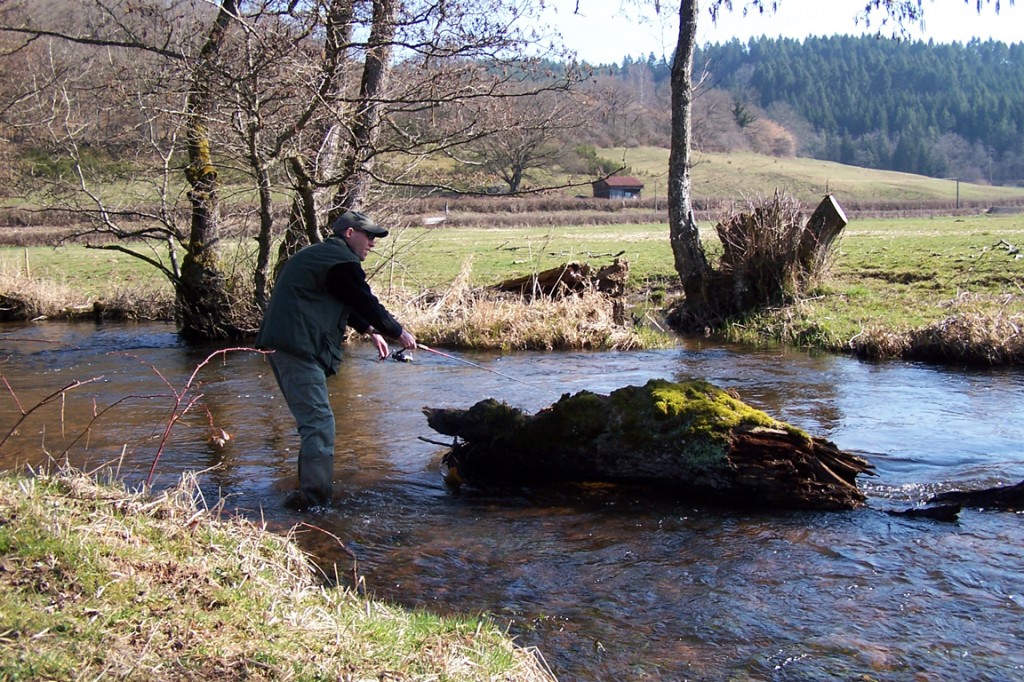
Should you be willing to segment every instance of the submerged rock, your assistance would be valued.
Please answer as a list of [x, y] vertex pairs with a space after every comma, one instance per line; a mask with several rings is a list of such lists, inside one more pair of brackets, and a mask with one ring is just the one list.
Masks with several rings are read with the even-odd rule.
[[627, 386], [605, 396], [586, 391], [568, 395], [533, 415], [490, 398], [464, 410], [423, 408], [432, 429], [457, 439], [443, 460], [461, 481], [472, 484], [544, 484], [560, 482], [615, 482], [650, 485], [669, 489], [694, 499], [745, 507], [836, 510], [860, 507], [866, 499], [855, 483], [858, 474], [872, 474], [873, 467], [863, 458], [838, 450], [831, 442], [779, 421], [705, 381], [678, 383], [653, 379], [641, 387]]

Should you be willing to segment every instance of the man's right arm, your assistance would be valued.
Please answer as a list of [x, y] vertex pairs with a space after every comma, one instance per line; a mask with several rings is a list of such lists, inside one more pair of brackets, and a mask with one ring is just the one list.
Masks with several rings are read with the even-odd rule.
[[[383, 306], [372, 292], [360, 264], [353, 262], [344, 262], [332, 266], [326, 275], [326, 287], [331, 294], [346, 303], [358, 316], [353, 322], [363, 322], [386, 337], [402, 340], [404, 329]], [[362, 331], [354, 324], [356, 330]]]

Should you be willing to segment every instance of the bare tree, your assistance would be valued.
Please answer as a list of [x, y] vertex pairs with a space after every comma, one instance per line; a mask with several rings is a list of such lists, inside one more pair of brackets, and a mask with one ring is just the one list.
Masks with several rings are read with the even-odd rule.
[[[691, 200], [693, 156], [692, 120], [694, 99], [693, 62], [699, 13], [699, 0], [680, 0], [677, 44], [672, 65], [672, 126], [670, 147], [668, 193], [670, 240], [676, 271], [680, 278], [685, 299], [676, 321], [680, 326], [700, 328], [736, 310], [735, 302], [721, 295], [715, 281], [716, 273], [709, 262], [698, 231]], [[924, 15], [923, 0], [866, 0], [864, 10], [856, 18], [870, 26], [873, 20], [880, 29], [887, 27], [900, 34], [906, 26], [922, 21]], [[782, 0], [746, 0], [741, 7], [742, 13], [774, 11]], [[732, 11], [732, 0], [709, 0], [710, 19], [714, 21], [722, 10]], [[966, 3], [974, 2], [979, 13], [986, 5], [994, 5], [995, 11], [999, 12], [1000, 0], [965, 0]]]
[[[85, 0], [72, 6], [53, 0], [14, 0], [0, 8], [0, 34], [5, 42], [4, 62], [32, 53], [36, 78], [14, 92], [15, 110], [0, 112], [1, 122], [23, 120], [31, 108], [35, 129], [48, 131], [52, 149], [68, 160], [75, 173], [73, 187], [58, 175], [46, 203], [75, 210], [92, 221], [86, 232], [113, 236], [119, 241], [95, 245], [127, 252], [160, 268], [174, 285], [183, 336], [192, 339], [236, 338], [253, 331], [268, 294], [276, 216], [275, 197], [292, 192], [283, 257], [306, 242], [322, 239], [324, 225], [335, 212], [376, 201], [388, 187], [423, 185], [414, 172], [419, 160], [467, 145], [496, 129], [480, 123], [488, 99], [507, 96], [509, 82], [530, 82], [529, 63], [517, 58], [528, 41], [519, 29], [523, 7], [507, 0], [339, 0], [134, 0]], [[113, 197], [88, 159], [93, 145], [109, 151], [109, 139], [119, 136], [136, 155], [134, 169], [144, 158], [154, 169], [140, 178], [151, 188], [147, 197]], [[246, 283], [233, 265], [222, 262], [223, 232], [257, 235]], [[572, 81], [573, 71], [519, 89], [515, 96], [529, 97]], [[96, 102], [108, 113], [105, 133], [91, 112]]]
[[469, 147], [469, 153], [459, 158], [467, 167], [479, 169], [485, 179], [497, 176], [502, 180], [511, 195], [520, 192], [525, 181], [532, 178], [531, 171], [556, 164], [564, 154], [564, 133], [578, 127], [582, 121], [580, 109], [572, 96], [562, 92], [551, 92], [528, 98], [512, 96], [490, 100], [478, 123], [492, 131], [476, 139]]

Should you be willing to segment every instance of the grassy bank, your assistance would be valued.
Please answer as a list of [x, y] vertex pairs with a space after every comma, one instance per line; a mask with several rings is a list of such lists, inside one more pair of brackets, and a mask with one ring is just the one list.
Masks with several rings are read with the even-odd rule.
[[[739, 320], [718, 331], [727, 339], [753, 343], [785, 343], [873, 357], [904, 357], [1010, 365], [1024, 361], [1024, 264], [1017, 249], [1024, 244], [1024, 214], [1007, 213], [915, 218], [853, 220], [842, 235], [828, 278], [818, 288], [791, 305]], [[630, 298], [634, 317], [657, 317], [657, 311], [673, 298], [676, 281], [665, 223], [595, 226], [475, 228], [405, 228], [379, 244], [380, 258], [368, 261], [375, 287], [429, 343], [502, 348], [605, 347], [629, 348], [657, 343], [655, 337], [617, 328], [600, 304], [495, 305], [477, 295], [483, 287], [576, 260], [603, 266], [619, 255], [630, 263]], [[139, 303], [156, 310], [170, 310], [171, 290], [142, 266], [120, 254], [73, 246], [0, 249], [0, 291], [33, 289], [44, 302], [48, 291], [63, 292], [57, 305], [39, 306], [37, 315], [59, 314], [61, 308], [91, 308], [93, 300], [125, 299], [125, 289], [137, 290]], [[710, 221], [701, 225], [712, 259], [717, 245]], [[594, 317], [604, 318], [600, 326], [578, 333]]]
[[903, 358], [988, 365], [1024, 363], [1024, 262], [1017, 248], [1024, 243], [1024, 216], [977, 215], [965, 217], [928, 218], [907, 220], [870, 220], [851, 223], [845, 232], [827, 281], [792, 306], [766, 311], [729, 325], [722, 333], [733, 340], [757, 343], [772, 338], [791, 344], [851, 353], [867, 358]]
[[483, 617], [446, 618], [404, 610], [363, 598], [343, 588], [329, 589], [294, 543], [241, 519], [226, 518], [202, 505], [194, 478], [185, 478], [177, 488], [154, 498], [97, 483], [81, 473], [67, 472], [35, 477], [5, 475], [0, 480], [0, 680], [84, 680], [88, 679], [155, 680], [504, 680], [529, 682], [553, 679], [533, 652], [515, 646], [494, 623]]

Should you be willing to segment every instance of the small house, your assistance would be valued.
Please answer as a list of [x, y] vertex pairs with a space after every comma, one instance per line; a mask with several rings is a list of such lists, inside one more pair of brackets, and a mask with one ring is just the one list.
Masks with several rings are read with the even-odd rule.
[[624, 176], [612, 176], [605, 179], [599, 180], [592, 183], [594, 198], [615, 199], [626, 199], [639, 198], [644, 185], [641, 181], [634, 177]]

